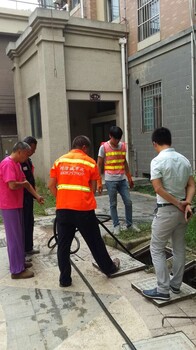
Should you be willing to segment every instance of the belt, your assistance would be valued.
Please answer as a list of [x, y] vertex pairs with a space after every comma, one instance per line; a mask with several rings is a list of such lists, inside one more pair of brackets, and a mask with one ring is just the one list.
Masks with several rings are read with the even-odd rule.
[[168, 206], [174, 205], [171, 203], [163, 203], [161, 204], [157, 203], [157, 208]]

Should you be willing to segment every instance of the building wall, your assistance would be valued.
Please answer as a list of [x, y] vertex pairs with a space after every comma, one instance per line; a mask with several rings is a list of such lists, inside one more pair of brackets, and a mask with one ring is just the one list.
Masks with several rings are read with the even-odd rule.
[[85, 17], [86, 18], [93, 20], [97, 20], [97, 13], [96, 0], [93, 0], [89, 1], [84, 1]]
[[[90, 104], [90, 93], [95, 92], [100, 94], [102, 100], [117, 101], [120, 106], [118, 112], [119, 124], [123, 124], [122, 113], [121, 52], [118, 38], [124, 36], [125, 26], [90, 21], [73, 17], [69, 18], [69, 14], [65, 11], [53, 11], [53, 24], [51, 28], [51, 11], [38, 8], [29, 19], [29, 25], [31, 29], [27, 28], [15, 44], [10, 44], [6, 51], [13, 61], [14, 69], [14, 78], [16, 98], [17, 121], [21, 138], [31, 133], [31, 128], [29, 104], [29, 98], [39, 92], [41, 104], [42, 138], [38, 140], [38, 146], [34, 160], [35, 168], [39, 170], [39, 177], [47, 180], [50, 168], [55, 159], [70, 149], [71, 141], [69, 111], [69, 100], [86, 101]], [[84, 110], [78, 109], [78, 118], [74, 109], [72, 123], [77, 123], [77, 129], [82, 131], [91, 136], [90, 124]]]
[[14, 41], [18, 38], [13, 35], [10, 35], [0, 34], [0, 119], [2, 119], [2, 114], [4, 119], [6, 114], [15, 114], [14, 88], [13, 87], [13, 77], [12, 66], [11, 62], [6, 55], [6, 48], [10, 40]]
[[15, 42], [18, 38], [21, 32], [25, 29], [28, 22], [28, 16], [30, 13], [26, 11], [18, 11], [4, 8], [0, 8], [0, 160], [4, 157], [6, 152], [10, 153], [14, 143], [16, 142], [17, 138], [16, 110], [15, 105], [14, 87], [13, 78], [12, 64], [10, 60], [6, 54], [6, 48], [9, 42], [11, 41]]
[[25, 29], [27, 25], [29, 16], [30, 16], [31, 12], [29, 11], [21, 10], [17, 10], [6, 8], [4, 8], [0, 7], [0, 33], [9, 34], [13, 35], [14, 34], [18, 35], [22, 33]]
[[[160, 0], [160, 37], [159, 41], [174, 35], [181, 31], [187, 29], [191, 24], [189, 8], [189, 0], [175, 0], [177, 1], [166, 0], [162, 1]], [[126, 20], [129, 31], [129, 44], [128, 42], [129, 49], [128, 54], [130, 56], [138, 51], [138, 21], [137, 4], [137, 0], [128, 1], [120, 0], [120, 5], [121, 23], [125, 18]], [[154, 37], [150, 36], [149, 45]]]
[[177, 150], [188, 157], [192, 164], [193, 159], [192, 152], [192, 132], [191, 95], [191, 61], [190, 34], [185, 35], [166, 42], [162, 42], [154, 51], [152, 48], [145, 51], [145, 55], [136, 55], [130, 59], [130, 96], [131, 106], [130, 110], [132, 123], [132, 137], [133, 149], [137, 158], [137, 164], [134, 162], [134, 172], [140, 176], [145, 173], [150, 174], [150, 161], [155, 155], [151, 142], [151, 135], [152, 131], [148, 133], [142, 133], [141, 91], [141, 87], [156, 82], [161, 81], [162, 85], [162, 112], [163, 126], [167, 127], [171, 130], [173, 137], [173, 145]]

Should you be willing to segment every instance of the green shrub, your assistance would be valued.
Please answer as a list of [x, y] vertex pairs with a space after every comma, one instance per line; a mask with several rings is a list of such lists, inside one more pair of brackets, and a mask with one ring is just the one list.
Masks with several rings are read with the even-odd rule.
[[188, 247], [194, 250], [196, 250], [196, 216], [193, 216], [193, 217], [190, 221], [188, 225], [187, 231], [185, 237], [186, 243]]
[[55, 207], [56, 203], [56, 201], [54, 197], [50, 192], [46, 185], [41, 179], [37, 178], [36, 179], [36, 191], [41, 195], [44, 197], [44, 205], [40, 205], [35, 199], [34, 204], [34, 214], [37, 215], [45, 215], [45, 209], [53, 207]]

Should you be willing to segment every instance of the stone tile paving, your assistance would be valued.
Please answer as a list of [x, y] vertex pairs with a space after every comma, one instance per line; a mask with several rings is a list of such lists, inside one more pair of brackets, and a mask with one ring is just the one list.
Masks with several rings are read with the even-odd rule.
[[[73, 285], [65, 289], [58, 286], [59, 273], [57, 264], [56, 249], [52, 250], [48, 249], [47, 243], [52, 234], [53, 216], [36, 219], [35, 232], [35, 245], [40, 247], [42, 253], [32, 256], [34, 278], [27, 280], [11, 280], [9, 270], [5, 240], [4, 227], [0, 225], [0, 334], [0, 350], [51, 350], [55, 349], [80, 350], [119, 350], [126, 346], [125, 342], [103, 312], [84, 283], [73, 268], [72, 273]], [[188, 314], [196, 309], [196, 299], [186, 300], [159, 308], [147, 300], [132, 288], [132, 283], [137, 283], [149, 276], [143, 270], [124, 275], [117, 278], [109, 279], [103, 275], [100, 271], [92, 266], [93, 259], [81, 237], [81, 247], [77, 255], [71, 257], [91, 284], [119, 324], [138, 349], [153, 350], [159, 348], [159, 350], [177, 349], [173, 344], [178, 344], [178, 350], [192, 349], [192, 344], [196, 343], [195, 322], [187, 320], [186, 324], [169, 319], [165, 320], [164, 327], [162, 327], [162, 318], [167, 315], [176, 314]], [[149, 220], [151, 220], [155, 200], [149, 197], [136, 195], [132, 192], [134, 220], [140, 222], [139, 217], [151, 216]], [[108, 199], [106, 195], [104, 200], [98, 199], [98, 207], [104, 209], [105, 213], [109, 213]], [[123, 205], [119, 199], [120, 215], [124, 215]], [[162, 335], [167, 335], [171, 333], [173, 338], [155, 338]], [[108, 246], [109, 253], [114, 256], [118, 253]], [[176, 331], [184, 331], [184, 339], [178, 332], [178, 338], [174, 335]]]

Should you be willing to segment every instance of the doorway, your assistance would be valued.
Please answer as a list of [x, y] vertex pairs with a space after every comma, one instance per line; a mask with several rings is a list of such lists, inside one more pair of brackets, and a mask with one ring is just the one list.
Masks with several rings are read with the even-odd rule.
[[104, 121], [99, 123], [93, 124], [93, 131], [94, 149], [94, 154], [97, 159], [98, 152], [102, 141], [103, 143], [109, 139], [109, 131], [111, 126], [115, 126], [116, 124], [116, 120], [112, 120], [110, 121]]

